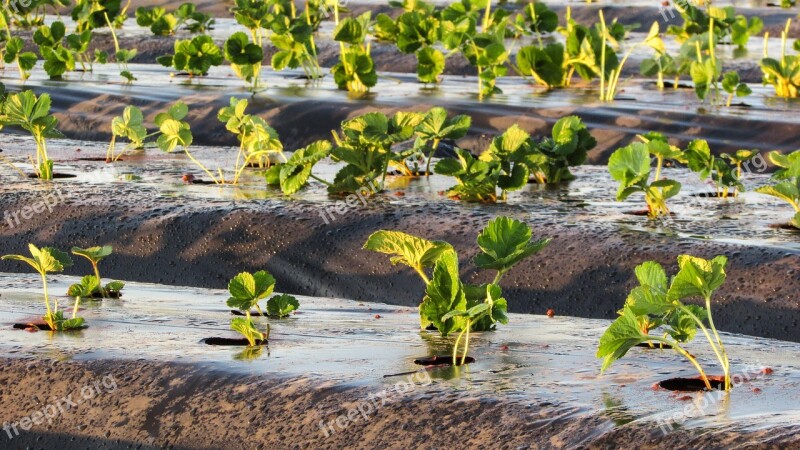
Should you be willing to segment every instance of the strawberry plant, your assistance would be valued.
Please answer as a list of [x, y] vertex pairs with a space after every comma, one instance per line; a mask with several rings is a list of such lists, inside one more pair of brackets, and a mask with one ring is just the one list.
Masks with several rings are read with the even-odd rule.
[[75, 66], [75, 56], [73, 52], [63, 44], [63, 39], [66, 34], [66, 28], [62, 22], [56, 21], [51, 26], [43, 25], [38, 28], [33, 37], [34, 42], [39, 46], [39, 50], [44, 60], [44, 68], [51, 79], [60, 79], [65, 72], [74, 70]]
[[218, 113], [218, 120], [226, 125], [226, 129], [238, 137], [240, 145], [234, 170], [235, 175], [232, 183], [237, 184], [239, 178], [244, 170], [248, 165], [256, 163], [262, 166], [270, 166], [270, 154], [278, 154], [286, 161], [283, 151], [283, 146], [279, 139], [277, 132], [266, 123], [262, 118], [244, 113], [249, 103], [244, 99], [239, 100], [232, 96], [230, 100], [230, 107], [222, 108]]
[[194, 37], [190, 40], [177, 40], [174, 47], [175, 54], [162, 56], [156, 59], [159, 63], [166, 67], [172, 67], [179, 71], [183, 71], [187, 73], [191, 76], [205, 76], [211, 67], [221, 65], [223, 58], [221, 51], [216, 45], [211, 37], [206, 35], [203, 35]]
[[621, 183], [616, 196], [618, 201], [623, 201], [635, 193], [643, 193], [648, 209], [648, 218], [655, 219], [670, 214], [666, 201], [679, 193], [682, 185], [677, 181], [659, 178], [660, 174], [657, 169], [655, 181], [650, 182], [651, 168], [651, 162], [650, 158], [651, 148], [654, 152], [667, 151], [669, 145], [662, 141], [654, 139], [646, 143], [636, 142], [615, 151], [609, 159], [608, 169], [612, 177]]
[[[450, 158], [439, 160], [433, 169], [438, 174], [455, 177], [458, 184], [447, 191], [448, 197], [462, 201], [493, 203], [497, 201], [497, 192], [498, 180], [501, 175], [501, 169], [500, 164], [482, 161], [472, 155], [468, 150], [456, 148], [456, 159]], [[511, 190], [515, 190], [512, 186], [508, 186]]]
[[366, 43], [367, 33], [370, 27], [371, 13], [367, 12], [356, 18], [349, 18], [339, 21], [338, 12], [338, 3], [337, 1], [336, 18], [336, 28], [334, 32], [334, 40], [340, 43], [340, 60], [331, 70], [337, 85], [340, 89], [355, 93], [364, 93], [377, 84], [378, 77], [370, 53], [370, 45]]
[[375, 28], [379, 31], [378, 35], [380, 39], [393, 41], [399, 50], [406, 54], [415, 54], [417, 58], [417, 75], [420, 82], [428, 84], [434, 84], [439, 82], [439, 78], [445, 67], [445, 55], [434, 46], [439, 42], [443, 23], [432, 13], [432, 5], [427, 7], [419, 6], [414, 10], [403, 13], [394, 22], [385, 14], [377, 15]]
[[50, 6], [55, 14], [59, 8], [69, 5], [67, 1], [61, 0], [29, 0], [13, 2], [9, 0], [5, 0], [3, 9], [8, 15], [8, 22], [20, 28], [29, 29], [43, 25], [47, 7]]
[[[711, 302], [714, 292], [725, 283], [727, 258], [720, 255], [711, 260], [683, 255], [678, 257], [679, 271], [669, 282], [664, 268], [655, 262], [646, 262], [635, 269], [640, 285], [631, 292], [620, 315], [608, 328], [600, 339], [597, 356], [603, 359], [602, 371], [606, 370], [616, 361], [624, 357], [631, 348], [642, 343], [655, 343], [664, 344], [689, 360], [698, 371], [707, 389], [713, 390], [709, 378], [696, 358], [681, 346], [693, 340], [699, 329], [706, 338], [724, 372], [724, 390], [731, 389], [730, 365], [728, 356], [721, 338], [715, 326], [711, 310]], [[694, 298], [703, 300], [704, 306], [685, 304], [685, 300]], [[648, 332], [657, 327], [663, 328], [663, 335], [659, 336]]]
[[192, 3], [184, 3], [178, 9], [173, 12], [167, 12], [165, 8], [161, 7], [156, 7], [150, 8], [140, 7], [135, 11], [137, 25], [144, 27], [149, 27], [153, 34], [161, 36], [173, 35], [178, 28], [182, 26], [191, 33], [203, 33], [212, 29], [215, 23], [215, 19], [211, 16], [197, 11], [196, 6]]
[[49, 95], [45, 93], [38, 98], [31, 90], [9, 94], [3, 104], [0, 116], [0, 125], [7, 126], [17, 126], [31, 133], [37, 148], [34, 166], [34, 171], [39, 178], [45, 180], [53, 180], [53, 161], [49, 159], [46, 143], [46, 138], [59, 138], [64, 136], [56, 129], [57, 119], [50, 114], [51, 100]]
[[439, 107], [435, 107], [428, 111], [422, 120], [417, 126], [415, 131], [418, 138], [415, 147], [420, 148], [429, 147], [430, 149], [427, 157], [426, 172], [426, 176], [430, 174], [432, 159], [442, 140], [456, 140], [465, 136], [471, 125], [471, 117], [464, 115], [459, 115], [448, 119], [446, 109]]
[[[711, 178], [716, 186], [717, 197], [726, 198], [730, 195], [730, 190], [733, 189], [733, 195], [737, 196], [739, 191], [744, 190], [744, 187], [740, 180], [742, 175], [742, 165], [756, 156], [757, 152], [750, 150], [739, 150], [732, 154], [722, 154], [720, 158], [713, 156], [707, 141], [699, 139], [691, 141], [684, 152], [685, 161], [691, 170], [698, 173], [701, 179]], [[726, 160], [730, 161], [734, 165], [727, 164]]]
[[[460, 332], [454, 345], [453, 362], [455, 366], [461, 339], [465, 339], [461, 363], [464, 363], [468, 351], [470, 331], [485, 331], [494, 329], [498, 322], [504, 324], [508, 322], [506, 299], [502, 298], [502, 290], [499, 285], [504, 275], [522, 260], [537, 253], [549, 244], [549, 238], [532, 242], [532, 230], [525, 223], [506, 217], [498, 217], [491, 220], [478, 236], [477, 242], [481, 251], [474, 259], [474, 264], [480, 268], [497, 272], [491, 284], [474, 285], [466, 284], [460, 279], [457, 254], [451, 245], [443, 241], [431, 241], [400, 232], [382, 230], [371, 234], [363, 248], [390, 255], [392, 264], [402, 264], [410, 267], [419, 275], [426, 285], [426, 294], [420, 306], [420, 322], [423, 330], [433, 325], [444, 337], [452, 332]], [[426, 272], [432, 268], [432, 277]]]
[[199, 167], [210, 177], [215, 184], [220, 184], [224, 183], [224, 176], [219, 169], [219, 179], [204, 165], [193, 156], [189, 149], [193, 141], [193, 137], [189, 123], [183, 120], [188, 114], [188, 108], [186, 104], [179, 100], [165, 112], [158, 114], [155, 119], [155, 123], [159, 128], [158, 137], [156, 143], [161, 150], [167, 153], [171, 153], [179, 148]]
[[532, 77], [535, 82], [549, 89], [569, 86], [573, 77], [576, 73], [583, 79], [588, 81], [600, 76], [610, 78], [613, 70], [617, 69], [619, 63], [615, 52], [605, 43], [611, 31], [601, 34], [597, 29], [578, 24], [572, 17], [568, 6], [565, 26], [559, 27], [558, 31], [566, 38], [565, 44], [557, 43], [551, 43], [544, 47], [540, 46], [528, 46], [521, 48], [517, 55], [517, 71], [523, 76]]
[[379, 184], [379, 189], [383, 189], [386, 175], [390, 164], [394, 162], [404, 166], [405, 155], [392, 152], [393, 145], [411, 138], [424, 116], [418, 113], [397, 112], [392, 118], [378, 112], [365, 114], [342, 123], [341, 136], [334, 132], [334, 147], [331, 154], [334, 160], [346, 163], [345, 167], [338, 171], [333, 182], [328, 188], [329, 192], [336, 194], [357, 192], [361, 188], [370, 184]]
[[224, 45], [224, 57], [231, 63], [231, 67], [236, 75], [241, 79], [248, 83], [252, 83], [251, 88], [254, 92], [258, 89], [258, 85], [260, 81], [260, 72], [264, 54], [261, 46], [250, 42], [248, 36], [243, 32], [236, 32], [228, 38]]
[[290, 195], [296, 193], [305, 186], [310, 178], [316, 179], [324, 184], [329, 185], [329, 183], [317, 177], [312, 174], [313, 166], [320, 161], [329, 156], [333, 148], [329, 141], [321, 140], [313, 143], [304, 148], [299, 149], [294, 152], [284, 164], [277, 164], [271, 167], [266, 173], [267, 184], [275, 186], [279, 186], [285, 195]]
[[66, 36], [66, 47], [74, 56], [75, 61], [81, 64], [81, 68], [84, 72], [93, 70], [93, 64], [96, 63], [106, 64], [108, 57], [108, 53], [98, 50], [94, 50], [94, 52], [89, 52], [89, 47], [94, 35], [92, 30], [87, 30], [76, 34], [70, 34]]
[[601, 56], [600, 60], [601, 68], [599, 72], [601, 77], [600, 94], [601, 101], [613, 101], [616, 95], [618, 88], [619, 78], [626, 61], [637, 48], [642, 47], [648, 47], [657, 53], [657, 55], [662, 55], [666, 53], [665, 45], [659, 35], [659, 25], [657, 21], [653, 23], [647, 35], [643, 41], [629, 47], [622, 59], [610, 72], [607, 87], [606, 84], [606, 71], [605, 67], [606, 61], [605, 52], [609, 50], [606, 45], [607, 41], [614, 38], [606, 25], [602, 10], [600, 12], [601, 36]]
[[273, 33], [269, 38], [278, 51], [273, 55], [271, 62], [273, 70], [280, 71], [289, 68], [294, 69], [301, 67], [308, 79], [314, 80], [322, 77], [321, 69], [317, 60], [317, 50], [313, 35], [314, 31], [313, 27], [308, 16], [300, 17], [277, 15], [270, 25]]
[[71, 13], [71, 17], [75, 21], [77, 25], [76, 29], [78, 33], [88, 30], [106, 27], [115, 28], [121, 28], [123, 23], [127, 18], [127, 10], [130, 4], [129, 0], [123, 8], [121, 0], [76, 0], [76, 4]]
[[[144, 148], [144, 141], [147, 137], [147, 131], [143, 123], [144, 118], [140, 109], [132, 105], [125, 108], [122, 115], [114, 118], [111, 126], [112, 136], [106, 156], [106, 162], [115, 162], [119, 160], [127, 150], [139, 150]], [[122, 151], [116, 154], [116, 138], [126, 138], [129, 142]]]
[[[73, 247], [71, 251], [73, 255], [80, 256], [88, 260], [92, 266], [94, 274], [83, 278], [80, 284], [71, 286], [68, 291], [68, 295], [72, 297], [95, 298], [114, 298], [116, 299], [121, 297], [121, 291], [124, 287], [124, 283], [120, 281], [113, 281], [103, 286], [98, 267], [100, 261], [113, 253], [113, 248], [110, 246], [97, 246], [84, 249], [77, 247]], [[88, 295], [84, 294], [88, 291]], [[93, 289], [89, 290], [90, 286]]]
[[235, 308], [245, 313], [245, 317], [232, 319], [231, 328], [244, 336], [251, 346], [259, 345], [268, 339], [270, 327], [267, 323], [266, 333], [261, 331], [254, 325], [251, 316], [251, 309], [256, 308], [260, 316], [267, 316], [278, 318], [286, 317], [299, 308], [299, 303], [295, 297], [285, 294], [272, 296], [267, 302], [266, 308], [268, 314], [264, 314], [258, 303], [272, 293], [275, 286], [275, 280], [267, 271], [259, 271], [253, 274], [245, 272], [239, 274], [231, 280], [228, 287], [230, 296], [226, 303], [230, 308]]
[[540, 183], [557, 183], [574, 179], [568, 168], [583, 164], [589, 151], [597, 144], [578, 116], [570, 116], [559, 119], [553, 126], [551, 136], [536, 142], [525, 131], [514, 125], [492, 141], [490, 147], [476, 159], [470, 152], [460, 149], [456, 149], [456, 158], [441, 159], [435, 166], [436, 173], [455, 177], [459, 183], [448, 191], [448, 197], [468, 201], [494, 202], [498, 199], [496, 189], [501, 188], [500, 199], [505, 199], [506, 192], [520, 189], [526, 185], [530, 179]]
[[[800, 55], [787, 55], [787, 39], [791, 22], [789, 18], [781, 36], [781, 57], [780, 61], [774, 59], [769, 57], [766, 45], [764, 51], [764, 57], [760, 63], [763, 74], [763, 83], [773, 85], [777, 96], [787, 98], [796, 98], [800, 89]], [[794, 47], [796, 51], [800, 51], [800, 41], [795, 41]]]
[[525, 160], [536, 180], [541, 183], [557, 183], [574, 179], [568, 167], [583, 165], [586, 160], [589, 151], [595, 147], [597, 143], [596, 139], [590, 134], [586, 126], [578, 116], [569, 116], [559, 119], [553, 126], [550, 137], [545, 137], [535, 147], [544, 158], [535, 154]]
[[800, 229], [800, 151], [796, 151], [788, 156], [776, 151], [769, 154], [769, 158], [771, 162], [780, 168], [773, 176], [773, 179], [777, 181], [774, 185], [766, 186], [756, 189], [756, 192], [763, 194], [772, 196], [787, 202], [794, 208], [795, 214], [789, 223], [795, 228]]
[[746, 97], [753, 93], [751, 89], [746, 83], [741, 83], [739, 73], [735, 71], [730, 71], [723, 74], [722, 85], [723, 90], [728, 94], [726, 103], [726, 107], [730, 107], [734, 96], [739, 97]]
[[35, 66], [38, 60], [38, 58], [36, 54], [32, 52], [23, 52], [24, 42], [20, 37], [10, 37], [7, 42], [4, 50], [3, 61], [7, 64], [16, 64], [19, 72], [20, 78], [23, 80], [27, 80], [30, 76], [30, 72]]
[[74, 309], [72, 318], [66, 318], [61, 310], [59, 311], [58, 299], [55, 299], [52, 308], [48, 293], [47, 280], [47, 274], [62, 272], [64, 269], [72, 266], [72, 261], [67, 254], [56, 249], [48, 247], [38, 248], [34, 244], [29, 244], [30, 258], [22, 255], [8, 255], [2, 256], [1, 260], [11, 260], [22, 261], [29, 265], [40, 274], [42, 280], [45, 304], [46, 308], [46, 313], [43, 319], [52, 331], [64, 331], [81, 328], [84, 324], [84, 319], [77, 317], [77, 302]]

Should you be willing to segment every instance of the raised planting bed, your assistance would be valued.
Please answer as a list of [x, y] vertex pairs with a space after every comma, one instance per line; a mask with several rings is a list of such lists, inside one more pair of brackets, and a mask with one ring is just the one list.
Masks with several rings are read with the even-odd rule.
[[[286, 199], [277, 189], [264, 187], [261, 177], [249, 172], [240, 187], [187, 185], [181, 178], [187, 172], [202, 176], [186, 159], [150, 151], [116, 164], [81, 162], [74, 158], [105, 154], [105, 146], [87, 142], [57, 141], [50, 146], [56, 158], [66, 163], [55, 168], [80, 175], [48, 186], [14, 176], [10, 169], [0, 168], [6, 181], [0, 188], [2, 210], [17, 212], [50, 198], [55, 204], [50, 212], [44, 205], [36, 220], [21, 220], [0, 226], [0, 253], [20, 253], [32, 241], [62, 248], [96, 245], [98, 236], [117, 250], [103, 265], [104, 275], [116, 279], [218, 288], [225, 286], [232, 274], [265, 268], [278, 278], [286, 291], [306, 295], [333, 296], [416, 306], [424, 294], [424, 286], [414, 274], [391, 266], [382, 256], [361, 249], [368, 236], [379, 229], [395, 229], [432, 239], [451, 241], [466, 262], [474, 256], [476, 234], [494, 215], [508, 215], [531, 224], [536, 238], [554, 238], [551, 246], [507, 275], [510, 311], [543, 314], [551, 307], [560, 315], [613, 319], [632, 285], [634, 267], [647, 259], [674, 266], [676, 256], [686, 253], [707, 257], [722, 254], [730, 256], [729, 278], [718, 299], [721, 329], [800, 342], [797, 324], [798, 260], [798, 232], [770, 227], [788, 221], [791, 209], [768, 197], [747, 191], [737, 199], [703, 199], [688, 194], [710, 189], [686, 170], [664, 169], [685, 184], [685, 193], [670, 200], [675, 218], [652, 225], [646, 218], [624, 214], [644, 207], [644, 201], [614, 202], [615, 185], [604, 167], [579, 166], [571, 183], [545, 189], [535, 185], [510, 193], [507, 203], [481, 206], [449, 200], [439, 193], [455, 183], [451, 178], [390, 179], [387, 192], [347, 205], [343, 198], [328, 197], [323, 185], [313, 182], [310, 188]], [[234, 155], [232, 150], [198, 148], [197, 157], [211, 164]], [[331, 178], [339, 166], [322, 162], [316, 169], [322, 178]], [[768, 175], [753, 174], [744, 179], [750, 189], [767, 182]], [[487, 282], [486, 275], [478, 276], [470, 263], [463, 267], [470, 280]], [[4, 270], [25, 271], [25, 266], [6, 264]], [[82, 269], [70, 269], [66, 273], [78, 275]]]
[[[797, 446], [794, 392], [800, 387], [800, 367], [793, 363], [800, 355], [800, 346], [786, 342], [723, 334], [731, 355], [735, 386], [729, 394], [674, 392], [654, 386], [668, 378], [696, 376], [671, 351], [632, 350], [628, 358], [600, 377], [594, 354], [598, 337], [609, 322], [574, 318], [512, 315], [511, 324], [495, 332], [474, 333], [471, 354], [476, 360], [464, 367], [415, 365], [417, 359], [447, 353], [453, 339], [418, 330], [416, 309], [327, 298], [300, 297], [302, 311], [288, 319], [272, 321], [270, 344], [261, 353], [244, 356], [241, 348], [207, 346], [200, 341], [210, 336], [226, 336], [230, 312], [225, 306], [226, 291], [182, 288], [133, 283], [126, 287], [128, 300], [87, 306], [81, 313], [92, 326], [78, 335], [15, 330], [9, 325], [37, 313], [41, 300], [35, 277], [0, 274], [0, 323], [3, 389], [0, 393], [0, 421], [14, 423], [45, 409], [50, 399], [72, 395], [73, 408], [14, 435], [7, 443], [14, 447], [29, 445], [69, 449], [96, 446], [115, 449], [138, 443], [143, 448], [237, 448], [249, 445], [266, 448], [338, 448], [369, 440], [371, 446], [413, 445], [421, 439], [433, 447], [457, 440], [466, 446], [498, 445], [514, 449], [545, 441], [568, 447], [625, 446], [635, 441], [657, 448], [694, 448], [720, 445]], [[63, 291], [74, 278], [59, 276], [50, 281], [55, 293]], [[703, 362], [714, 358], [701, 344], [689, 349]], [[480, 422], [481, 433], [463, 433]]]

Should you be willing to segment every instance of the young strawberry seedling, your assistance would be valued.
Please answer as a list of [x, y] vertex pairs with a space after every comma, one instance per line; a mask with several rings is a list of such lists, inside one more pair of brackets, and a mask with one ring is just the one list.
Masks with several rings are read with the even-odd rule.
[[29, 244], [30, 258], [22, 255], [4, 255], [1, 260], [15, 260], [25, 262], [40, 274], [42, 280], [46, 312], [43, 319], [52, 331], [64, 331], [82, 328], [84, 324], [84, 318], [77, 317], [78, 301], [77, 299], [71, 318], [66, 318], [59, 309], [58, 300], [54, 300], [53, 308], [50, 302], [47, 283], [47, 274], [61, 272], [66, 268], [71, 267], [73, 263], [69, 255], [54, 248], [46, 247], [38, 248], [33, 244]]
[[659, 169], [657, 169], [655, 181], [650, 182], [651, 168], [650, 154], [658, 149], [669, 150], [669, 145], [662, 141], [654, 139], [646, 143], [636, 142], [615, 151], [609, 159], [608, 169], [612, 177], [621, 183], [616, 197], [618, 201], [623, 201], [635, 193], [643, 193], [648, 209], [648, 217], [654, 219], [670, 215], [666, 200], [677, 195], [680, 191], [682, 185], [675, 180], [660, 179]]
[[[122, 116], [115, 117], [112, 121], [112, 136], [106, 156], [106, 162], [116, 162], [124, 155], [127, 150], [140, 150], [144, 148], [144, 140], [148, 137], [147, 130], [143, 124], [144, 119], [141, 110], [134, 106], [127, 106], [124, 110]], [[116, 154], [116, 138], [128, 138], [129, 144], [121, 151]]]
[[[669, 282], [663, 266], [651, 261], [643, 263], [635, 269], [640, 285], [632, 290], [619, 317], [609, 327], [600, 339], [597, 357], [604, 359], [601, 371], [605, 371], [616, 361], [624, 357], [631, 348], [642, 343], [653, 343], [664, 344], [689, 360], [698, 371], [707, 389], [712, 391], [712, 386], [706, 373], [694, 355], [681, 346], [693, 340], [699, 329], [707, 339], [724, 372], [724, 390], [731, 389], [730, 365], [728, 356], [721, 338], [715, 326], [711, 311], [712, 294], [725, 283], [727, 258], [720, 255], [711, 260], [683, 255], [678, 258], [679, 272]], [[704, 300], [704, 307], [683, 303], [683, 299], [698, 298]], [[657, 327], [663, 328], [663, 336], [657, 336], [648, 332]]]
[[[94, 274], [84, 277], [79, 284], [72, 285], [69, 289], [68, 295], [72, 297], [95, 298], [106, 298], [117, 299], [121, 297], [121, 291], [124, 287], [124, 283], [120, 281], [113, 281], [103, 286], [98, 267], [100, 261], [106, 257], [111, 255], [114, 249], [110, 246], [98, 246], [85, 249], [74, 247], [71, 250], [72, 254], [86, 258], [92, 266]], [[93, 280], [88, 279], [93, 277]]]
[[[465, 338], [461, 362], [464, 363], [468, 351], [470, 331], [487, 331], [495, 328], [497, 322], [504, 324], [508, 322], [507, 312], [507, 302], [502, 296], [500, 281], [511, 268], [524, 259], [537, 253], [549, 244], [549, 238], [531, 242], [532, 232], [528, 224], [506, 217], [499, 217], [490, 221], [476, 239], [481, 251], [473, 261], [479, 268], [497, 271], [496, 275], [490, 284], [473, 285], [464, 283], [460, 279], [457, 254], [451, 245], [443, 241], [431, 241], [400, 232], [382, 230], [372, 234], [364, 245], [365, 249], [392, 255], [391, 261], [394, 265], [400, 263], [413, 268], [426, 284], [426, 294], [420, 306], [420, 321], [422, 330], [434, 325], [444, 337], [452, 332], [460, 332], [453, 349], [453, 364], [458, 365], [457, 357], [461, 339]], [[430, 278], [426, 271], [433, 266], [433, 274]]]
[[795, 209], [795, 215], [790, 221], [790, 225], [796, 229], [800, 229], [800, 151], [796, 151], [788, 156], [776, 151], [770, 153], [768, 156], [771, 162], [780, 168], [772, 177], [778, 182], [774, 185], [758, 188], [755, 192], [775, 197], [787, 202]]
[[18, 93], [13, 93], [8, 95], [2, 106], [2, 114], [0, 114], [0, 126], [18, 126], [30, 132], [34, 139], [37, 148], [35, 164], [32, 160], [36, 175], [43, 180], [53, 180], [53, 161], [49, 159], [46, 142], [46, 138], [59, 138], [64, 136], [56, 128], [58, 120], [50, 114], [51, 100], [49, 95], [45, 93], [38, 98], [32, 91], [28, 90]]
[[267, 316], [275, 318], [281, 318], [286, 317], [299, 308], [299, 302], [295, 297], [286, 294], [276, 295], [269, 299], [266, 306], [267, 313], [265, 315], [258, 302], [273, 293], [276, 281], [268, 272], [262, 270], [253, 274], [246, 272], [240, 273], [231, 280], [228, 286], [230, 296], [227, 302], [228, 306], [244, 312], [246, 316], [232, 319], [231, 324], [231, 329], [240, 333], [248, 340], [250, 346], [262, 345], [260, 343], [268, 340], [270, 329], [269, 323], [264, 333], [256, 327], [251, 316], [251, 309], [255, 308], [260, 316]]

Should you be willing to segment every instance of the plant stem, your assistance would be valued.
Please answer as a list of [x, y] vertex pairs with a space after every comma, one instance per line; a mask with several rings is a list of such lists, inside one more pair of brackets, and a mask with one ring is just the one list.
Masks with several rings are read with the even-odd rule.
[[602, 37], [601, 38], [601, 62], [600, 85], [600, 101], [606, 101], [605, 84], [605, 54], [607, 34], [606, 29], [606, 24], [604, 19], [604, 15], [602, 9], [599, 10], [599, 15], [601, 26]]
[[715, 326], [711, 310], [711, 297], [709, 294], [705, 299], [706, 308], [708, 312], [708, 321], [723, 357], [719, 359], [723, 367], [725, 378], [725, 391], [729, 390], [731, 386], [730, 373], [730, 368], [729, 370], [730, 362], [723, 343]]
[[427, 276], [424, 271], [421, 267], [414, 267], [415, 271], [418, 273], [425, 283], [426, 285], [430, 284], [430, 280]]
[[112, 134], [112, 138], [109, 147], [107, 151], [106, 160], [108, 161], [113, 159], [115, 144], [116, 135]]
[[698, 371], [706, 387], [709, 391], [713, 390], [713, 389], [707, 376], [701, 365], [699, 363], [694, 356], [680, 346], [676, 341], [672, 341], [668, 339], [653, 336], [651, 339], [653, 341], [664, 343], [671, 346], [676, 352], [685, 357], [689, 360]]
[[311, 174], [310, 173], [309, 177], [319, 182], [328, 186], [332, 186], [332, 183], [318, 177], [318, 176]]
[[190, 151], [189, 152], [188, 148], [184, 148], [184, 150], [187, 156], [209, 176], [215, 184], [222, 184], [218, 180], [204, 165], [194, 158]]
[[440, 142], [440, 138], [434, 138], [433, 141], [432, 148], [429, 154], [426, 166], [426, 177], [430, 177], [430, 171], [432, 158], [434, 157], [435, 153], [438, 148]]
[[657, 165], [654, 182], [655, 181], [659, 181], [662, 170], [664, 158], [662, 155], [657, 155]]
[[483, 27], [483, 31], [485, 34], [488, 30], [490, 23], [491, 12], [492, 0], [488, 0], [484, 15]]
[[465, 364], [467, 355], [469, 348], [470, 336], [470, 332], [472, 320], [468, 319], [467, 321], [465, 342], [464, 349], [462, 356], [461, 363], [462, 367]]
[[80, 305], [80, 301], [81, 297], [80, 296], [76, 296], [75, 303], [73, 311], [72, 319], [76, 319], [77, 317], [77, 313]]
[[50, 306], [46, 276], [45, 272], [40, 272], [43, 283], [43, 288], [46, 307], [48, 317], [52, 315], [52, 311]]
[[[689, 309], [682, 305], [680, 309], [694, 320], [698, 325], [705, 336], [724, 370], [727, 381], [729, 374], [729, 361], [727, 355], [723, 350], [722, 353], [712, 338], [705, 324]], [[710, 297], [706, 304], [709, 317], [709, 323], [712, 324], [710, 305]], [[716, 330], [713, 330], [718, 340], [717, 342], [721, 344], [718, 334], [716, 334]], [[726, 380], [726, 391], [730, 387]]]

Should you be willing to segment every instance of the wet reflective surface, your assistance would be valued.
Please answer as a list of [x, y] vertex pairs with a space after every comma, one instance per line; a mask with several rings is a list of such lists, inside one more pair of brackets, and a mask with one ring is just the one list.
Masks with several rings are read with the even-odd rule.
[[[576, 180], [555, 186], [529, 185], [522, 190], [509, 193], [506, 203], [490, 206], [457, 202], [446, 198], [442, 193], [455, 184], [455, 179], [438, 175], [427, 177], [388, 177], [386, 193], [372, 197], [358, 207], [367, 210], [414, 210], [415, 206], [437, 203], [446, 208], [473, 210], [484, 208], [487, 213], [513, 215], [543, 228], [555, 224], [591, 229], [603, 228], [637, 234], [641, 233], [780, 249], [790, 254], [800, 254], [800, 232], [774, 227], [787, 222], [792, 214], [791, 206], [777, 199], [752, 192], [756, 188], [772, 182], [764, 164], [753, 164], [751, 172], [745, 174], [743, 182], [748, 191], [726, 199], [701, 197], [716, 190], [714, 185], [700, 180], [696, 174], [684, 168], [665, 168], [662, 176], [682, 182], [681, 194], [667, 202], [675, 216], [655, 222], [629, 213], [646, 209], [643, 196], [635, 195], [625, 202], [615, 202], [617, 185], [603, 166], [582, 166], [573, 169]], [[75, 205], [92, 204], [94, 198], [113, 198], [121, 205], [140, 202], [155, 198], [172, 199], [175, 208], [198, 207], [207, 204], [273, 209], [291, 203], [325, 208], [341, 198], [329, 197], [324, 185], [312, 180], [309, 187], [290, 197], [283, 196], [279, 189], [267, 186], [259, 169], [248, 169], [238, 186], [188, 185], [181, 180], [184, 173], [193, 173], [198, 180], [205, 175], [187, 158], [178, 154], [167, 155], [154, 148], [125, 157], [123, 161], [111, 164], [78, 159], [104, 155], [105, 147], [100, 143], [59, 140], [50, 145], [58, 172], [76, 174], [75, 178], [56, 181], [54, 185], [69, 192]], [[193, 147], [192, 153], [213, 171], [218, 167], [230, 170], [235, 162], [236, 148]], [[46, 191], [54, 189], [36, 181], [20, 179], [8, 166], [0, 166], [0, 174], [7, 182], [0, 187], [2, 193], [36, 190]], [[340, 165], [325, 161], [315, 166], [314, 173], [322, 179], [332, 180]], [[0, 135], [0, 143], [21, 148], [33, 146], [31, 139]]]
[[[299, 297], [302, 309], [290, 318], [281, 320], [254, 318], [259, 325], [268, 320], [273, 328], [269, 346], [257, 353], [234, 347], [211, 347], [200, 342], [207, 337], [237, 337], [227, 326], [232, 315], [224, 305], [228, 292], [133, 283], [126, 286], [123, 300], [86, 303], [79, 314], [87, 319], [88, 330], [58, 334], [12, 330], [11, 324], [35, 319], [43, 310], [41, 289], [35, 276], [0, 275], [0, 323], [0, 348], [4, 356], [16, 358], [28, 356], [62, 360], [135, 359], [203, 364], [220, 370], [270, 376], [306, 376], [363, 387], [389, 386], [420, 369], [413, 361], [421, 357], [448, 354], [454, 338], [418, 330], [418, 316], [415, 309], [326, 298]], [[670, 351], [636, 349], [601, 377], [595, 356], [596, 342], [608, 321], [512, 314], [510, 324], [494, 332], [473, 334], [470, 353], [477, 361], [464, 367], [440, 367], [427, 369], [434, 382], [416, 394], [427, 395], [456, 390], [483, 398], [501, 398], [511, 403], [548, 405], [549, 414], [540, 420], [553, 420], [553, 408], [565, 416], [599, 415], [606, 424], [591, 431], [599, 435], [611, 428], [650, 423], [660, 427], [677, 412], [692, 411], [682, 427], [703, 427], [715, 433], [795, 425], [800, 417], [796, 406], [800, 397], [800, 344], [726, 334], [722, 336], [732, 360], [732, 373], [742, 379], [730, 394], [714, 393], [679, 394], [651, 388], [655, 382], [678, 376], [695, 376], [690, 365]], [[717, 373], [714, 356], [700, 339], [687, 347], [711, 373]], [[60, 295], [75, 278], [53, 276], [50, 291]], [[70, 299], [59, 297], [62, 307], [71, 305]], [[766, 366], [774, 371], [768, 375], [762, 372]]]

